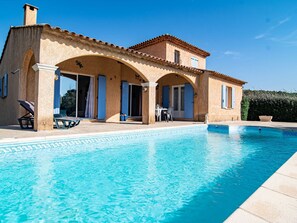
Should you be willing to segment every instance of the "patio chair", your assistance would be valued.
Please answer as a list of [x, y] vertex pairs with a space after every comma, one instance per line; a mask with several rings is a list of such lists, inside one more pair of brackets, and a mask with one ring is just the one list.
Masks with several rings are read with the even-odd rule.
[[173, 108], [171, 107], [169, 107], [166, 112], [165, 117], [165, 118], [168, 123], [169, 120], [173, 121]]
[[[23, 100], [18, 100], [18, 101], [23, 108], [28, 112], [27, 114], [19, 118], [18, 121], [22, 129], [33, 129], [34, 127], [34, 103], [32, 102], [27, 101]], [[76, 126], [79, 125], [80, 121], [81, 120], [77, 118], [67, 117], [63, 116], [59, 114], [60, 115], [55, 114], [54, 117], [55, 126], [56, 128], [65, 129], [71, 128]]]
[[19, 118], [18, 119], [19, 124], [22, 129], [33, 129], [34, 127], [34, 102], [31, 102], [23, 100], [18, 100], [18, 101], [20, 104], [27, 112], [25, 115]]
[[161, 108], [157, 106], [156, 110], [155, 108], [155, 113], [156, 119], [157, 121], [161, 121], [162, 109]]
[[59, 129], [68, 129], [76, 126], [80, 124], [80, 119], [78, 118], [63, 116], [60, 114], [54, 114], [54, 117], [55, 127]]

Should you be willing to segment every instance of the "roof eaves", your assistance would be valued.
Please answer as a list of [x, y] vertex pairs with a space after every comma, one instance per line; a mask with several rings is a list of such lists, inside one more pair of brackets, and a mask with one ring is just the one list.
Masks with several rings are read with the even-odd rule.
[[180, 39], [175, 36], [168, 34], [165, 34], [158, 36], [129, 47], [129, 48], [137, 50], [153, 45], [160, 42], [167, 41], [171, 42], [187, 49], [191, 51], [199, 54], [205, 57], [210, 56], [210, 53], [195, 46], [185, 41]]
[[210, 72], [210, 74], [216, 77], [231, 81], [242, 85], [246, 84], [247, 82], [233, 77], [226, 75], [216, 71], [210, 70], [204, 70]]
[[7, 35], [3, 49], [1, 54], [0, 63], [1, 65], [3, 57], [8, 43], [8, 40], [10, 36], [12, 27], [11, 26]]
[[114, 49], [118, 50], [124, 53], [128, 53], [134, 56], [137, 56], [150, 61], [158, 63], [164, 65], [168, 65], [168, 66], [180, 69], [190, 72], [198, 74], [202, 74], [204, 72], [203, 71], [178, 64], [159, 58], [146, 53], [141, 52], [133, 49], [115, 45], [110, 43], [99, 40], [82, 35], [71, 32], [67, 30], [63, 30], [59, 27], [53, 27], [46, 23], [45, 27], [53, 31], [55, 31], [63, 34], [70, 35], [79, 39], [81, 39], [94, 43], [107, 46]]

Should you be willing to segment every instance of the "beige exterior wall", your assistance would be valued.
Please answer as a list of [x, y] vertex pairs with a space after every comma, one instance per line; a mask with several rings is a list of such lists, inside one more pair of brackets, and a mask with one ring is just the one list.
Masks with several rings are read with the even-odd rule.
[[208, 114], [209, 104], [209, 75], [206, 73], [202, 74], [204, 75], [200, 75], [198, 83], [198, 120], [201, 121], [205, 121], [205, 115]]
[[180, 52], [180, 64], [185, 66], [192, 67], [191, 60], [192, 57], [194, 57], [198, 59], [198, 68], [201, 69], [206, 69], [206, 58], [201, 56], [197, 54], [195, 54], [176, 45], [170, 42], [167, 42], [166, 47], [166, 60], [173, 62], [174, 62], [174, 51], [177, 50]]
[[144, 48], [138, 50], [138, 51], [152, 55], [163, 59], [166, 60], [166, 46], [168, 44], [164, 41]]
[[[5, 99], [0, 98], [0, 125], [6, 125], [17, 124], [17, 120], [20, 116], [25, 114], [24, 109], [19, 106], [18, 99], [27, 99], [26, 92], [30, 93], [27, 87], [27, 71], [31, 72], [28, 83], [32, 83], [30, 82], [35, 78], [31, 76], [34, 69], [28, 67], [31, 60], [31, 56], [34, 55], [34, 58], [39, 59], [39, 50], [40, 38], [42, 29], [38, 27], [29, 27], [25, 29], [12, 29], [10, 33], [0, 66], [0, 78], [2, 78], [5, 73], [8, 73], [8, 97], [4, 98]], [[30, 50], [32, 53], [26, 64], [26, 56]], [[33, 87], [29, 84], [28, 87], [34, 89], [34, 84]], [[28, 96], [31, 101], [32, 95]], [[15, 74], [10, 73], [17, 71]]]
[[[234, 121], [241, 120], [241, 110], [242, 90], [242, 86], [238, 84], [234, 84], [234, 83], [223, 80], [216, 77], [211, 77], [210, 75], [209, 80], [209, 103], [208, 101], [209, 110], [208, 108], [209, 120], [210, 122], [221, 121], [229, 121], [233, 120]], [[235, 107], [233, 108], [222, 108], [222, 85], [226, 85], [228, 87], [234, 87], [235, 89]]]

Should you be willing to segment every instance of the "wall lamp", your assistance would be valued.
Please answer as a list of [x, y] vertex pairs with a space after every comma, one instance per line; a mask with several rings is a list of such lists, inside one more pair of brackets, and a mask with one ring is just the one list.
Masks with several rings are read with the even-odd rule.
[[15, 74], [21, 71], [19, 70], [21, 69], [18, 69], [12, 72], [11, 73], [11, 74]]
[[148, 88], [147, 86], [143, 86], [142, 90], [144, 91], [142, 92], [147, 92]]

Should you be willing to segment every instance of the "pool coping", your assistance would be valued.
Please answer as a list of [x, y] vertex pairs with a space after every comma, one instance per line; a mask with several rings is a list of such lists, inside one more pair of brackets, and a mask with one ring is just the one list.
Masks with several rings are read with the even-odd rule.
[[131, 133], [137, 132], [137, 133], [157, 130], [172, 129], [179, 128], [200, 127], [206, 127], [207, 129], [207, 124], [194, 124], [192, 125], [171, 126], [163, 127], [158, 127], [146, 129], [136, 129], [120, 130], [101, 132], [77, 133], [65, 135], [61, 135], [41, 136], [30, 137], [18, 138], [10, 138], [0, 139], [0, 143], [4, 143], [6, 144], [13, 143], [17, 143], [43, 141], [53, 140], [60, 139], [68, 139], [80, 137], [97, 136], [107, 136], [109, 135]]
[[254, 222], [258, 223], [271, 222], [297, 222], [297, 151], [272, 175], [243, 203], [223, 222], [229, 223], [238, 222]]

